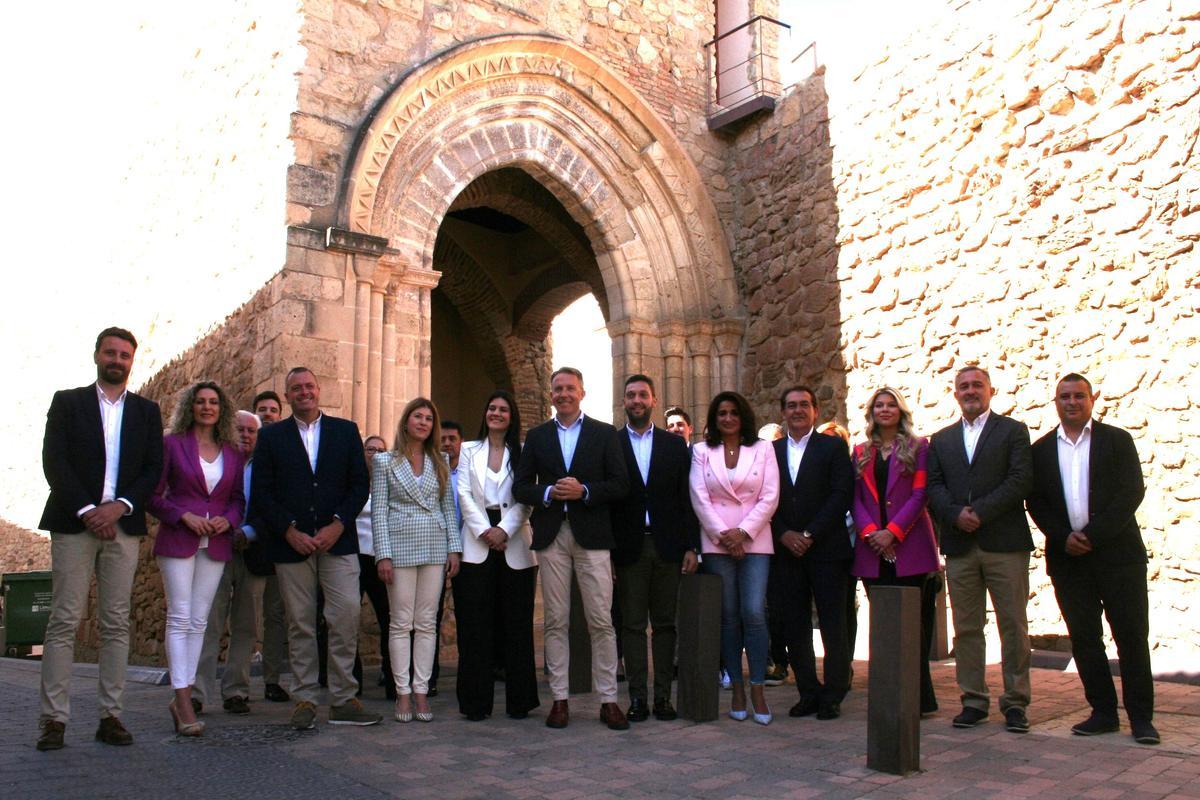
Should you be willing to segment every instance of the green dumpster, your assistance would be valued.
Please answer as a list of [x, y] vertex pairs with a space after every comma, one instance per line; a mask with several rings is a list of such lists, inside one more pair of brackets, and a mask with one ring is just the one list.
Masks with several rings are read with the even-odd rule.
[[52, 573], [47, 570], [33, 572], [4, 574], [0, 586], [0, 593], [3, 597], [4, 654], [12, 656], [26, 654], [31, 646], [43, 644], [51, 607], [52, 593]]

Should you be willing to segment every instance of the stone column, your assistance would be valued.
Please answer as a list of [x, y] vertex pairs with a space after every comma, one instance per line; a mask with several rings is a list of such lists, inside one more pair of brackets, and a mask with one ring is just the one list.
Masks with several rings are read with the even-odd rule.
[[[431, 292], [440, 280], [441, 272], [411, 268], [395, 257], [385, 257], [384, 262], [390, 269], [395, 293], [394, 308], [394, 336], [392, 421], [398, 419], [403, 405], [416, 396], [428, 396], [430, 386], [429, 353]], [[388, 430], [389, 443], [392, 431]]]
[[709, 403], [714, 395], [713, 386], [713, 374], [711, 354], [713, 342], [712, 336], [705, 334], [691, 334], [687, 340], [692, 376], [692, 391], [690, 411], [697, 434], [701, 435]]
[[397, 344], [396, 329], [396, 306], [397, 288], [394, 281], [388, 285], [384, 298], [383, 314], [382, 369], [380, 397], [381, 401], [379, 429], [375, 433], [384, 437], [390, 446], [394, 441]]
[[373, 284], [370, 296], [370, 324], [368, 344], [367, 371], [368, 388], [365, 426], [367, 430], [376, 431], [380, 430], [383, 387], [382, 377], [383, 369], [383, 357], [382, 344], [384, 328], [384, 294], [388, 277], [385, 271], [380, 271], [378, 278]]
[[741, 391], [738, 370], [738, 355], [740, 350], [741, 336], [735, 333], [722, 333], [715, 336], [715, 340], [719, 361], [719, 389]]
[[686, 410], [688, 406], [690, 388], [687, 384], [684, 367], [686, 348], [686, 341], [682, 336], [670, 335], [659, 340], [663, 355], [663, 382], [661, 404], [664, 410], [671, 405], [679, 405]]
[[368, 364], [369, 339], [371, 324], [371, 313], [370, 302], [372, 286], [372, 281], [379, 259], [363, 255], [350, 254], [346, 256], [351, 262], [355, 279], [354, 306], [354, 327], [351, 402], [350, 412], [351, 418], [361, 426], [367, 424], [368, 416], [369, 369]]

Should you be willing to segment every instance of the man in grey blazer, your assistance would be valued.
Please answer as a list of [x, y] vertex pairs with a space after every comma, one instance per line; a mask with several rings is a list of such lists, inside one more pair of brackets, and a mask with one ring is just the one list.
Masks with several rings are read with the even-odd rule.
[[953, 721], [954, 727], [972, 728], [988, 717], [989, 697], [985, 674], [985, 646], [986, 596], [991, 595], [1000, 634], [1004, 692], [999, 702], [1007, 730], [1021, 734], [1030, 730], [1025, 710], [1030, 701], [1030, 649], [1027, 618], [1029, 552], [1034, 548], [1023, 504], [1032, 487], [1032, 458], [1028, 427], [1013, 419], [990, 412], [990, 401], [995, 392], [986, 369], [973, 364], [959, 370], [954, 379], [954, 395], [962, 411], [962, 419], [937, 432], [931, 439], [928, 474], [930, 506], [940, 534], [942, 552], [946, 556], [948, 585], [953, 608], [955, 660], [963, 708]]

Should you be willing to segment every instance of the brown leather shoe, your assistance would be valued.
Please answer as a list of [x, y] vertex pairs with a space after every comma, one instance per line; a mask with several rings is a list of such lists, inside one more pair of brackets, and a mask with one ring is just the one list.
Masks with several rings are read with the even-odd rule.
[[606, 724], [611, 730], [625, 730], [629, 728], [629, 723], [622, 711], [617, 703], [603, 703], [600, 709], [600, 720]]
[[45, 751], [62, 749], [64, 745], [65, 724], [54, 720], [47, 720], [42, 724], [41, 733], [36, 744], [36, 749], [40, 751]]
[[559, 729], [567, 727], [569, 720], [568, 700], [556, 700], [553, 704], [550, 712], [546, 719], [546, 727]]
[[96, 740], [106, 744], [117, 746], [127, 746], [133, 744], [133, 738], [116, 716], [102, 717], [95, 735]]

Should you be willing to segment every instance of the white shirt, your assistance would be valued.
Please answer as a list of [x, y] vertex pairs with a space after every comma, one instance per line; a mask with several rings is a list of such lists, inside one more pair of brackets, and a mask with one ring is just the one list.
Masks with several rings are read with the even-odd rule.
[[[101, 502], [120, 501], [127, 506], [126, 516], [132, 514], [133, 508], [129, 500], [115, 496], [119, 470], [120, 436], [122, 427], [124, 404], [128, 391], [124, 389], [116, 401], [110, 401], [98, 383], [96, 387], [102, 424], [105, 449], [105, 469]], [[76, 515], [81, 516], [97, 506], [90, 504], [78, 510]]]
[[484, 494], [484, 500], [485, 508], [499, 509], [503, 500], [500, 490], [501, 476], [501, 472], [491, 470], [489, 466], [485, 471]]
[[[218, 453], [217, 458], [211, 462], [206, 461], [203, 457], [199, 458], [206, 485], [207, 493], [211, 494], [219, 482], [223, 474], [223, 451]], [[198, 546], [200, 549], [207, 548], [209, 544], [209, 537], [202, 535]]]
[[990, 411], [985, 411], [978, 416], [973, 422], [968, 422], [965, 416], [962, 420], [962, 424], [964, 440], [968, 463], [973, 463], [974, 454], [978, 441], [987, 420], [990, 415]]
[[[252, 472], [252, 462], [248, 460], [245, 466], [243, 480], [246, 513], [247, 518], [250, 506], [250, 491]], [[256, 532], [253, 527], [244, 519], [242, 527], [243, 533], [247, 541], [256, 541]]]
[[1068, 516], [1072, 531], [1083, 531], [1089, 520], [1089, 507], [1088, 503], [1089, 485], [1090, 451], [1092, 424], [1090, 419], [1075, 442], [1071, 442], [1064, 432], [1061, 424], [1057, 430], [1057, 447], [1060, 475], [1063, 487]]
[[374, 557], [371, 499], [368, 495], [367, 501], [356, 520], [356, 529], [360, 554]]
[[787, 441], [787, 455], [789, 472], [793, 485], [796, 482], [800, 465], [808, 444], [815, 429], [810, 428], [809, 432], [798, 440], [793, 439], [789, 433], [786, 437]]
[[311, 469], [315, 475], [317, 464], [317, 457], [319, 446], [321, 421], [324, 414], [320, 414], [311, 424], [307, 424], [297, 417], [295, 421], [303, 444], [308, 455]]
[[[644, 485], [648, 484], [654, 429], [653, 423], [643, 434], [637, 433], [632, 427], [627, 424], [626, 429], [640, 474]], [[648, 509], [645, 515], [645, 523], [648, 527], [650, 523]]]
[[[573, 460], [573, 456], [581, 433], [584, 415], [581, 413], [570, 426], [564, 426], [555, 416], [554, 421], [556, 426], [558, 438], [565, 468], [569, 471]], [[548, 507], [551, 503], [550, 493], [553, 487], [548, 485], [544, 493], [543, 504]], [[584, 487], [583, 501], [587, 499], [588, 493], [586, 486]]]

